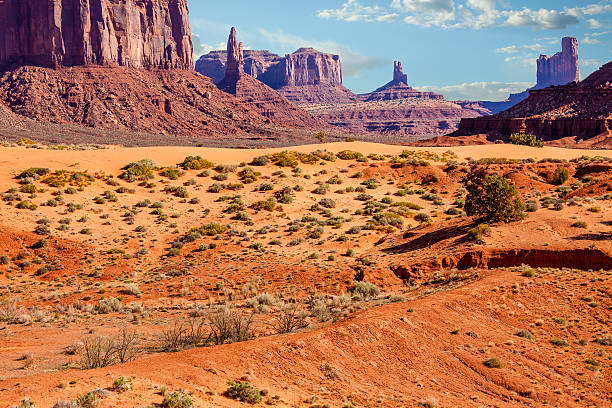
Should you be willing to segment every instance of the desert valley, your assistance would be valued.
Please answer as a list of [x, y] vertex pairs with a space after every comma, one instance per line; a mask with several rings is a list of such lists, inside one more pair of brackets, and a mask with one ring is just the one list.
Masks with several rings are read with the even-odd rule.
[[577, 38], [563, 36], [559, 53], [535, 59], [537, 85], [501, 101], [451, 100], [437, 92], [414, 88], [397, 56], [386, 84], [366, 93], [355, 93], [345, 86], [341, 57], [305, 45], [285, 56], [266, 50], [244, 49], [239, 25], [226, 31], [227, 48], [196, 55], [192, 38], [193, 2], [182, 0], [7, 0], [0, 2], [0, 376], [0, 408], [203, 407], [612, 407], [612, 61], [580, 74]]

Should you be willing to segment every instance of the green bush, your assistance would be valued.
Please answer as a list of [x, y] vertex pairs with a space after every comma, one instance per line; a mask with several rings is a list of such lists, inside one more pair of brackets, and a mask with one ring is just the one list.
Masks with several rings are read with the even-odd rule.
[[209, 169], [214, 167], [213, 163], [205, 159], [200, 156], [187, 156], [178, 166], [186, 170], [196, 170]]
[[89, 392], [85, 394], [78, 397], [76, 401], [75, 401], [78, 406], [82, 408], [95, 408], [98, 406], [99, 402], [95, 394], [91, 392]]
[[224, 393], [225, 396], [232, 399], [253, 404], [260, 402], [262, 398], [261, 392], [254, 387], [248, 382], [240, 382], [228, 381], [228, 389]]
[[472, 178], [468, 182], [466, 187], [468, 191], [465, 206], [465, 210], [468, 215], [480, 216], [493, 221], [499, 221], [508, 222], [520, 219], [523, 217], [525, 206], [519, 196], [517, 189], [503, 176], [497, 174], [486, 177], [484, 180], [480, 178]]
[[566, 167], [560, 166], [558, 166], [555, 171], [553, 175], [553, 183], [557, 185], [561, 185], [565, 183], [569, 178], [569, 171]]
[[486, 224], [480, 224], [468, 230], [468, 234], [467, 234], [469, 239], [478, 243], [482, 243], [483, 241], [483, 236], [491, 234], [490, 233], [490, 227]]
[[358, 295], [362, 298], [367, 299], [378, 296], [380, 292], [379, 288], [375, 285], [369, 282], [365, 281], [355, 281], [353, 284], [352, 292], [354, 295]]
[[139, 161], [131, 163], [126, 166], [122, 169], [123, 171], [119, 178], [129, 181], [142, 180], [147, 180], [153, 178], [154, 161], [147, 159], [143, 159]]
[[192, 228], [188, 233], [197, 233], [203, 236], [213, 236], [225, 233], [228, 229], [228, 227], [215, 223], [209, 223], [198, 227]]
[[519, 133], [513, 133], [510, 137], [510, 143], [517, 145], [522, 145], [534, 147], [543, 147], [543, 143], [541, 139], [540, 139], [535, 135], [531, 134]]
[[113, 384], [112, 389], [117, 392], [120, 393], [129, 391], [133, 389], [133, 382], [132, 377], [127, 377], [123, 376], [118, 378], [113, 382]]
[[164, 408], [193, 408], [193, 403], [191, 397], [184, 393], [179, 391], [177, 391], [170, 394], [165, 395], [161, 406]]
[[175, 180], [184, 175], [185, 173], [184, 171], [174, 168], [167, 168], [162, 170], [159, 174], [163, 177], [169, 178], [171, 180]]

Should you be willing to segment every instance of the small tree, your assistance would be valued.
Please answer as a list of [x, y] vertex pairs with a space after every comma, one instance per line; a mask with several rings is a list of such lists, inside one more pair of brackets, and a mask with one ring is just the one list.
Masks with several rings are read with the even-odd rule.
[[470, 177], [466, 186], [468, 193], [465, 204], [465, 210], [468, 215], [480, 216], [493, 221], [499, 221], [508, 222], [520, 219], [523, 217], [525, 206], [520, 197], [516, 188], [512, 185], [508, 179], [498, 174], [494, 174], [483, 179], [480, 177]]
[[513, 133], [510, 137], [510, 143], [517, 145], [522, 145], [534, 147], [543, 147], [543, 143], [541, 139], [540, 139], [535, 135], [531, 134], [519, 133]]

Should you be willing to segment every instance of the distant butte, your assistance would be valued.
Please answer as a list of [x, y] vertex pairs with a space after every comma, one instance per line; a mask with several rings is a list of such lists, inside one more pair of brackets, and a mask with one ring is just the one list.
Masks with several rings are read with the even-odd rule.
[[[356, 100], [356, 96], [342, 85], [343, 79], [340, 57], [336, 55], [323, 53], [311, 48], [300, 48], [294, 53], [281, 57], [268, 51], [262, 51], [248, 50], [244, 51], [244, 71], [278, 92], [292, 102], [297, 104], [330, 103], [342, 103]], [[196, 71], [211, 78], [216, 84], [224, 78], [224, 71], [228, 60], [227, 51], [213, 51], [199, 58], [196, 64]]]

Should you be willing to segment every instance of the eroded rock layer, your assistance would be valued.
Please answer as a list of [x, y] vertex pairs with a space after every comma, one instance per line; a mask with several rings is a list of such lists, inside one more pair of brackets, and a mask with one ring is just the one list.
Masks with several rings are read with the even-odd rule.
[[193, 66], [193, 53], [187, 0], [5, 0], [0, 3], [0, 69], [6, 70], [22, 64], [53, 68], [94, 64], [103, 65], [116, 65], [152, 69], [158, 68], [191, 70]]

